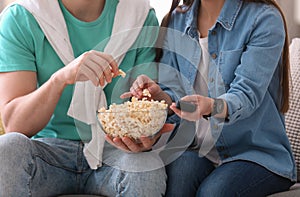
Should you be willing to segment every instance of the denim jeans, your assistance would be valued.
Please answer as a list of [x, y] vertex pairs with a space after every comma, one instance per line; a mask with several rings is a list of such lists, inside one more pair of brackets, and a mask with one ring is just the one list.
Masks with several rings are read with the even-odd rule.
[[[51, 138], [32, 140], [21, 134], [17, 133], [10, 133], [0, 137], [0, 197], [20, 197], [31, 196], [35, 197], [51, 196], [55, 196], [63, 194], [89, 194], [109, 196], [124, 196], [133, 197], [137, 196], [158, 197], [164, 194], [166, 187], [166, 176], [164, 168], [160, 168], [147, 171], [127, 172], [119, 168], [117, 168], [105, 164], [96, 170], [90, 169], [83, 154], [83, 143], [79, 141], [75, 141]], [[130, 167], [130, 158], [136, 154], [123, 153], [123, 158]]]
[[176, 160], [167, 166], [166, 167], [168, 179], [166, 197], [183, 197], [187, 196], [192, 197], [192, 196], [203, 197], [233, 197], [237, 196], [246, 197], [254, 197], [266, 196], [278, 192], [287, 190], [294, 184], [290, 180], [273, 173], [258, 164], [248, 161], [240, 160], [229, 162], [216, 167], [209, 160], [204, 157], [199, 157], [197, 152], [193, 151], [186, 151]]

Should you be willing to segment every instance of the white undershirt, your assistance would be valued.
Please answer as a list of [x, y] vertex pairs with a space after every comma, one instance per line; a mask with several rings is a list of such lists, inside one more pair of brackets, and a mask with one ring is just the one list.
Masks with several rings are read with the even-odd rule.
[[[202, 118], [197, 121], [196, 122], [197, 140], [197, 144], [196, 146], [199, 150], [199, 155], [204, 156], [217, 165], [220, 164], [221, 161], [215, 146], [215, 143], [211, 135], [210, 123], [207, 119]], [[198, 66], [198, 72], [195, 80], [194, 87], [195, 92], [203, 96], [207, 96], [208, 94], [208, 89], [207, 84], [209, 65], [210, 58], [208, 50], [208, 37], [202, 38], [199, 37], [199, 43], [202, 51], [200, 59], [200, 63]]]

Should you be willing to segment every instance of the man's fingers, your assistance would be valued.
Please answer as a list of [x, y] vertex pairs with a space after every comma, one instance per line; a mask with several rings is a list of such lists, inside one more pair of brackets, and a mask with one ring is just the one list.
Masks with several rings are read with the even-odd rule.
[[112, 145], [113, 146], [118, 147], [116, 148], [120, 149], [125, 152], [130, 152], [130, 151], [126, 145], [124, 144], [120, 138], [113, 138], [107, 135], [105, 137], [106, 141]]
[[141, 136], [143, 137], [140, 137], [140, 140], [144, 148], [144, 150], [148, 150], [151, 149], [152, 145], [155, 143], [155, 139], [150, 137], [145, 136]]
[[139, 145], [141, 145], [140, 143], [136, 143], [135, 141], [128, 137], [123, 137], [122, 139], [123, 143], [127, 146], [130, 151], [136, 153], [143, 151], [142, 147]]
[[107, 61], [109, 65], [111, 69], [111, 70], [115, 75], [116, 76], [118, 75], [119, 71], [118, 65], [117, 63], [111, 55], [103, 53], [98, 51], [97, 54], [99, 56], [104, 59], [105, 59], [106, 63]]

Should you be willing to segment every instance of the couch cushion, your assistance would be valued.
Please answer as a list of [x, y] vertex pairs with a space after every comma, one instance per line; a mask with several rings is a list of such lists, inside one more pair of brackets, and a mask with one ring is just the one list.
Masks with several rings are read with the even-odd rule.
[[290, 102], [290, 108], [286, 115], [286, 131], [289, 138], [295, 159], [296, 160], [298, 177], [297, 178], [299, 183], [300, 179], [300, 39], [298, 38], [294, 38], [290, 46], [290, 63], [291, 69]]
[[299, 197], [300, 195], [300, 183], [296, 183], [298, 184], [293, 185], [289, 191], [281, 192], [271, 195], [267, 196], [270, 197]]

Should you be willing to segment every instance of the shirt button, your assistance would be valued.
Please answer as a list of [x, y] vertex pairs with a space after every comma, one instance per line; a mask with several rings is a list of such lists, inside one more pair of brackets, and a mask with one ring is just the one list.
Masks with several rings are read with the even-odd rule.
[[219, 145], [218, 150], [221, 151], [225, 150], [225, 147], [224, 146], [220, 146]]
[[223, 155], [224, 159], [230, 158], [229, 157], [229, 155], [227, 154], [225, 154]]
[[216, 35], [216, 31], [213, 30], [211, 33], [211, 35]]
[[218, 54], [214, 53], [211, 55], [213, 59], [216, 59], [217, 57], [217, 55]]
[[217, 130], [218, 129], [218, 125], [216, 124], [214, 124], [213, 127], [213, 129]]
[[210, 81], [212, 84], [214, 82], [214, 78], [210, 78], [209, 82]]

